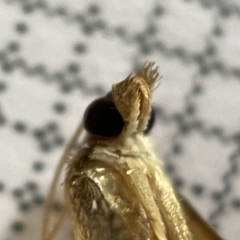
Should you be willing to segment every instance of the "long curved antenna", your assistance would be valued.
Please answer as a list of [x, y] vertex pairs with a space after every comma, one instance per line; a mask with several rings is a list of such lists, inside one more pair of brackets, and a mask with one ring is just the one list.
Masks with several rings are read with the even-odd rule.
[[64, 206], [64, 208], [61, 213], [59, 217], [57, 222], [55, 224], [52, 230], [48, 233], [47, 233], [48, 235], [43, 236], [43, 239], [46, 240], [52, 240], [57, 232], [57, 231], [63, 222], [64, 219], [68, 211], [68, 207], [66, 206]]
[[44, 240], [49, 240], [53, 239], [54, 235], [55, 235], [57, 230], [61, 224], [67, 212], [67, 209], [64, 205], [64, 209], [59, 218], [52, 231], [48, 234], [47, 231], [50, 220], [49, 214], [51, 209], [52, 204], [55, 191], [59, 177], [60, 177], [61, 171], [66, 161], [67, 157], [74, 147], [80, 135], [83, 131], [83, 124], [81, 121], [80, 123], [71, 139], [67, 145], [62, 156], [58, 165], [52, 182], [50, 188], [48, 196], [46, 200], [43, 217], [43, 223], [41, 239]]

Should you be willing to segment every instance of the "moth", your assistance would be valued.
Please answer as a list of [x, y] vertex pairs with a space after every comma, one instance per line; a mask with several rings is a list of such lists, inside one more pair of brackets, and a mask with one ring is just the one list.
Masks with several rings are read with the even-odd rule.
[[[152, 109], [152, 96], [159, 78], [158, 69], [153, 62], [146, 62], [135, 74], [131, 74], [124, 80], [113, 85], [111, 90], [107, 95], [92, 102], [85, 111], [82, 124], [80, 124], [73, 137], [67, 146], [55, 174], [45, 208], [45, 212], [43, 220], [42, 240], [52, 240], [67, 213], [71, 213], [73, 231], [76, 240], [194, 240], [201, 239], [208, 240], [221, 239], [197, 214], [185, 200], [177, 194], [163, 170], [162, 162], [156, 155], [150, 139], [147, 134], [150, 130], [153, 121], [154, 113]], [[64, 184], [65, 205], [53, 228], [49, 230], [50, 214], [49, 214], [55, 188], [61, 172], [66, 163], [67, 169]], [[79, 138], [85, 130], [87, 133], [78, 151], [75, 147]]]

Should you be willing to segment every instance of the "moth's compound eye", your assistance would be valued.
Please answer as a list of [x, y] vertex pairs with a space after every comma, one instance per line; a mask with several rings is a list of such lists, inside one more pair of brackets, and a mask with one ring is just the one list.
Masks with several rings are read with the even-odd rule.
[[85, 111], [83, 119], [84, 123], [84, 126], [87, 132], [96, 135], [109, 137], [112, 136], [116, 136], [120, 134], [123, 128], [124, 124], [124, 122], [120, 114], [116, 108], [112, 100], [106, 97], [104, 98], [100, 98], [95, 100], [89, 105]]
[[153, 107], [151, 113], [147, 128], [144, 130], [144, 133], [145, 135], [149, 134], [153, 127], [155, 122], [156, 114], [155, 110]]

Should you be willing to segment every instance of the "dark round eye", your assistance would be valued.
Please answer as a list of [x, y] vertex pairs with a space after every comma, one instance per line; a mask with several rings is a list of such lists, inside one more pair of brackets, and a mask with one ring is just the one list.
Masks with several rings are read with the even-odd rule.
[[120, 114], [116, 108], [113, 102], [110, 98], [106, 97], [104, 98], [100, 98], [95, 100], [89, 105], [85, 111], [83, 119], [84, 123], [84, 126], [87, 132], [96, 135], [109, 137], [112, 136], [116, 136], [120, 134], [123, 128], [124, 124], [124, 122]]
[[155, 122], [156, 114], [154, 109], [153, 107], [151, 113], [147, 128], [144, 130], [144, 134], [146, 135], [149, 134], [153, 127]]

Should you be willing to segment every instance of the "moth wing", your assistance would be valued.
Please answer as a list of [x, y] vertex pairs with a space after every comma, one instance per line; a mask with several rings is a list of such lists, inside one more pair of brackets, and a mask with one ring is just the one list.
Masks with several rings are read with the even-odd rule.
[[222, 240], [222, 239], [210, 225], [203, 220], [203, 219], [189, 203], [187, 200], [178, 193], [178, 198], [181, 206], [186, 216], [188, 226], [189, 226], [190, 231], [192, 234], [193, 240]]
[[68, 174], [66, 184], [68, 184], [68, 188], [67, 197], [71, 203], [72, 210], [73, 215], [75, 239], [78, 240], [97, 240], [101, 239], [108, 240], [120, 240], [155, 239], [147, 221], [146, 217], [141, 209], [138, 197], [130, 185], [126, 183], [120, 169], [116, 168], [116, 163], [91, 159], [91, 161], [86, 161], [82, 160], [83, 165], [78, 170], [79, 162], [79, 157], [76, 156], [76, 160]]
[[[156, 181], [153, 185], [153, 192], [155, 192], [156, 198], [157, 203], [162, 212], [165, 216], [173, 216], [172, 220], [169, 219], [172, 223], [174, 226], [176, 222], [179, 227], [185, 221], [184, 225], [188, 227], [190, 234], [186, 239], [199, 240], [221, 240], [222, 238], [205, 222], [184, 197], [180, 196], [182, 195], [172, 187], [170, 182], [161, 169], [156, 166], [155, 169], [155, 173]], [[167, 206], [171, 203], [171, 208], [172, 212], [170, 215], [168, 212], [169, 210]], [[183, 227], [182, 234], [184, 237], [185, 233], [185, 227]], [[171, 200], [169, 197], [165, 198], [160, 196], [169, 196], [172, 195]], [[153, 172], [153, 168], [152, 170], [150, 166], [150, 172]], [[169, 228], [168, 231], [171, 232], [171, 228]], [[167, 210], [166, 214], [164, 214], [165, 210]], [[153, 180], [150, 178], [150, 183]]]
[[74, 149], [78, 141], [79, 136], [80, 136], [83, 131], [83, 125], [81, 122], [78, 127], [73, 136], [67, 145], [61, 158], [54, 175], [45, 204], [44, 209], [42, 223], [42, 227], [41, 240], [53, 240], [55, 236], [67, 215], [68, 215], [69, 208], [66, 202], [65, 204], [63, 198], [63, 203], [60, 207], [59, 212], [58, 214], [54, 214], [52, 210], [52, 209], [54, 205], [57, 188], [60, 182], [60, 178], [67, 161], [68, 160], [70, 155]]

